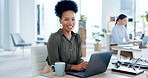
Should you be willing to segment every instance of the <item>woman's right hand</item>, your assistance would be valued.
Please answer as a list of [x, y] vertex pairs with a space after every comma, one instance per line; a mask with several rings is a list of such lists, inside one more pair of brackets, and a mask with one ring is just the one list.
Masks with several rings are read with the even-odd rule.
[[42, 74], [45, 74], [50, 72], [50, 67], [46, 61], [46, 64], [42, 72]]
[[88, 62], [81, 62], [81, 63], [77, 65], [73, 65], [71, 68], [71, 70], [75, 70], [80, 71], [85, 70], [87, 68]]

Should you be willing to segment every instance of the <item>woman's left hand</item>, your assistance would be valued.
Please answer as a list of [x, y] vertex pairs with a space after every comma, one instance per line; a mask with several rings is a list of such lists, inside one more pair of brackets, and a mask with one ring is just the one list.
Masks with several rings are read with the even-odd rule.
[[88, 65], [88, 62], [82, 62], [83, 69], [86, 69]]
[[77, 65], [73, 65], [71, 68], [71, 70], [75, 70], [79, 71], [84, 70], [87, 68], [88, 62], [81, 62], [81, 63]]

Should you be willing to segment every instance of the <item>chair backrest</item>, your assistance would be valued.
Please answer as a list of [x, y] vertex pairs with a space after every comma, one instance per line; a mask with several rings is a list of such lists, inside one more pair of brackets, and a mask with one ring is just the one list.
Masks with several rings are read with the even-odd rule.
[[22, 37], [21, 37], [19, 33], [11, 33], [11, 35], [14, 46], [17, 46], [17, 44], [25, 42]]
[[32, 76], [34, 76], [41, 75], [45, 65], [46, 65], [46, 59], [48, 55], [47, 48], [46, 46], [37, 46], [35, 47], [31, 47], [31, 56], [32, 70]]
[[110, 41], [111, 35], [112, 34], [108, 33], [106, 35], [106, 49], [109, 50], [110, 50]]

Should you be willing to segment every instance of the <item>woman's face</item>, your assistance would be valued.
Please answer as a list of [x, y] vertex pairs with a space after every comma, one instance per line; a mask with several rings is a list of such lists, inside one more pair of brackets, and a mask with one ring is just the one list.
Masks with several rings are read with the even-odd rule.
[[62, 18], [60, 19], [59, 20], [63, 27], [62, 29], [65, 31], [70, 32], [72, 31], [75, 25], [75, 13], [72, 11], [71, 10], [63, 12]]
[[122, 25], [125, 25], [127, 22], [127, 18], [123, 18], [125, 19], [120, 20], [122, 19], [119, 19], [119, 23]]

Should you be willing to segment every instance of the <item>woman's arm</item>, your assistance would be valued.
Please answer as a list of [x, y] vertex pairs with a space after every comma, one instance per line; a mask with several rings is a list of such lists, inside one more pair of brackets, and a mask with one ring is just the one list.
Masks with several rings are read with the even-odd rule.
[[49, 65], [52, 65], [56, 63], [54, 62], [59, 62], [60, 60], [59, 59], [58, 46], [59, 46], [57, 40], [56, 36], [54, 35], [56, 34], [52, 34], [49, 39], [48, 42], [47, 46], [48, 54], [48, 60], [47, 60]]
[[78, 50], [76, 63], [78, 64], [84, 61], [85, 60], [81, 59], [82, 55], [82, 38], [78, 33]]
[[83, 62], [83, 59], [81, 59], [82, 55], [82, 39], [80, 35], [79, 34], [77, 40], [78, 38], [78, 50], [76, 64], [78, 65], [72, 65], [71, 70], [75, 70], [79, 71], [84, 70], [87, 68], [88, 62]]

